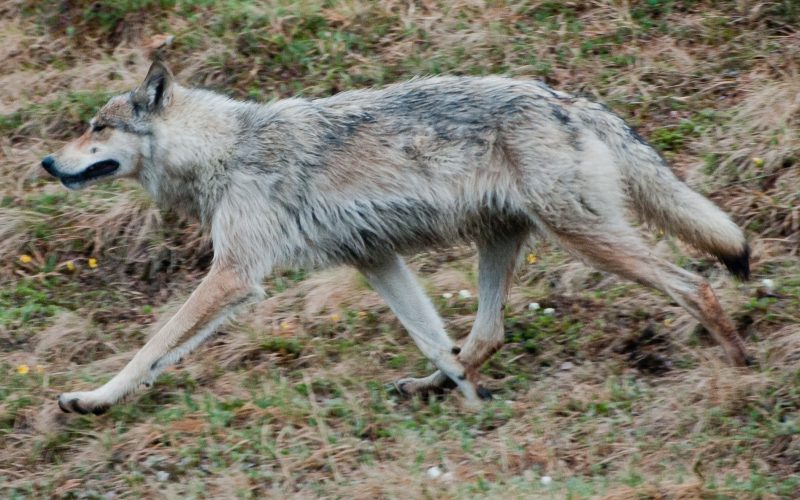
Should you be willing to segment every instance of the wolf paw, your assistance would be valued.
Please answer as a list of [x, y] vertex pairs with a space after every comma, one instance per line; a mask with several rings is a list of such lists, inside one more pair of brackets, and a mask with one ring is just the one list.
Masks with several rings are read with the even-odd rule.
[[[411, 397], [418, 394], [426, 396], [436, 395], [435, 396], [444, 394], [457, 387], [457, 384], [440, 372], [436, 372], [428, 377], [420, 378], [406, 378], [398, 379], [390, 388], [402, 396]], [[479, 383], [475, 387], [478, 398], [485, 401], [493, 399], [492, 391]]]
[[458, 386], [450, 379], [439, 372], [437, 372], [427, 377], [421, 378], [406, 378], [398, 379], [394, 384], [394, 389], [400, 394], [404, 396], [411, 397], [417, 394], [427, 395], [430, 394], [442, 394]]
[[89, 392], [75, 392], [73, 393], [64, 393], [58, 396], [58, 405], [63, 412], [69, 413], [90, 414], [99, 415], [104, 413], [109, 409], [110, 404], [98, 400]]

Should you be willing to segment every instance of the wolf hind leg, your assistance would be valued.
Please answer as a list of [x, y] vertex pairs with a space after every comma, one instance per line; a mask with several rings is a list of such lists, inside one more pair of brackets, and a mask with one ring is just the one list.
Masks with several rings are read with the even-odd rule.
[[455, 345], [446, 333], [441, 318], [415, 278], [399, 256], [394, 256], [379, 263], [359, 266], [359, 269], [373, 288], [381, 295], [401, 322], [424, 355], [448, 378], [454, 382], [461, 391], [468, 405], [476, 407], [479, 403], [475, 385], [467, 377], [467, 371], [458, 359]]
[[[470, 333], [458, 355], [459, 359], [467, 369], [468, 377], [477, 384], [479, 368], [492, 354], [502, 347], [504, 341], [503, 310], [515, 269], [520, 250], [530, 232], [525, 228], [515, 233], [479, 243], [479, 302], [477, 315]], [[408, 394], [422, 393], [450, 388], [454, 385], [440, 370], [424, 378], [405, 378], [397, 381], [396, 385], [401, 392]], [[489, 397], [490, 393], [478, 385], [478, 394], [482, 397]]]
[[739, 336], [733, 323], [723, 310], [710, 284], [702, 277], [679, 267], [654, 255], [632, 228], [623, 223], [612, 224], [606, 223], [596, 225], [581, 232], [553, 231], [556, 238], [564, 247], [589, 264], [601, 270], [607, 271], [663, 292], [672, 298], [701, 323], [723, 349], [730, 363], [735, 366], [743, 366], [750, 363], [743, 342]]

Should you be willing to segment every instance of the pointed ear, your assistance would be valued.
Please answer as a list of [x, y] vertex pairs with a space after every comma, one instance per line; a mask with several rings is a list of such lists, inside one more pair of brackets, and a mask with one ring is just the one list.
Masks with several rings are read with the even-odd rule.
[[132, 99], [135, 108], [151, 112], [157, 112], [164, 108], [170, 99], [173, 77], [171, 72], [164, 64], [159, 61], [153, 62], [143, 83], [133, 92]]

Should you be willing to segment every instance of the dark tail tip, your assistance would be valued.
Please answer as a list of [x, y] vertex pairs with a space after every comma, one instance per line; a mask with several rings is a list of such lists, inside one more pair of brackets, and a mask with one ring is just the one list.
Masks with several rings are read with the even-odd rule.
[[749, 280], [750, 276], [750, 267], [749, 263], [750, 259], [750, 250], [749, 245], [745, 244], [743, 251], [738, 254], [732, 255], [725, 254], [717, 256], [719, 259], [735, 277], [743, 281]]

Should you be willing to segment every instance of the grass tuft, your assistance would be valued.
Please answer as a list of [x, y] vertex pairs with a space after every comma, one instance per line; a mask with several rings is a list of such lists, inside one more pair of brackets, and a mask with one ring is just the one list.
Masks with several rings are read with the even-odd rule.
[[[198, 496], [231, 497], [793, 498], [800, 489], [800, 269], [797, 258], [800, 247], [800, 81], [797, 76], [800, 11], [795, 1], [639, 0], [628, 2], [425, 2], [345, 0], [272, 1], [144, 0], [55, 2], [36, 0], [0, 7], [5, 71], [0, 80], [0, 214], [0, 494], [6, 498]], [[425, 375], [432, 370], [382, 301], [353, 270], [279, 272], [266, 283], [270, 298], [248, 310], [149, 389], [100, 417], [62, 416], [53, 401], [58, 392], [96, 387], [120, 368], [172, 312], [210, 265], [210, 243], [196, 223], [156, 209], [138, 187], [120, 181], [73, 194], [43, 175], [38, 160], [84, 130], [87, 121], [109, 96], [135, 87], [146, 72], [148, 43], [165, 32], [176, 36], [165, 57], [180, 81], [239, 98], [266, 101], [291, 95], [320, 96], [426, 74], [507, 75], [539, 78], [563, 90], [597, 97], [627, 119], [664, 154], [683, 178], [723, 206], [747, 230], [753, 252], [751, 284], [736, 284], [717, 264], [668, 238], [653, 236], [656, 251], [710, 278], [743, 334], [757, 366], [747, 372], [727, 368], [706, 332], [677, 305], [636, 285], [584, 267], [544, 241], [521, 266], [506, 309], [506, 345], [482, 370], [483, 379], [495, 398], [476, 413], [463, 410], [456, 395], [402, 400], [386, 385], [399, 377]], [[411, 258], [454, 338], [465, 338], [475, 316], [476, 257], [469, 247]]]

